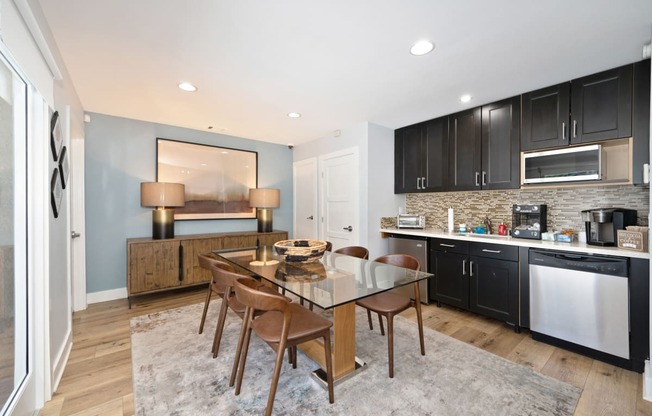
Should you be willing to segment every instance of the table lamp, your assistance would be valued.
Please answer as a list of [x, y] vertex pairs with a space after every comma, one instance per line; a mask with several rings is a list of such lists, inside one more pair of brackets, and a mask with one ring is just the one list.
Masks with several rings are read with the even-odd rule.
[[174, 209], [169, 208], [182, 207], [185, 205], [185, 185], [177, 183], [153, 182], [145, 182], [141, 184], [141, 207], [155, 207], [152, 213], [153, 227], [152, 225], [153, 239], [163, 239], [174, 238]]
[[249, 197], [250, 207], [257, 208], [257, 220], [258, 232], [273, 232], [273, 223], [272, 208], [278, 208], [280, 205], [280, 189], [273, 189], [255, 188], [249, 190]]

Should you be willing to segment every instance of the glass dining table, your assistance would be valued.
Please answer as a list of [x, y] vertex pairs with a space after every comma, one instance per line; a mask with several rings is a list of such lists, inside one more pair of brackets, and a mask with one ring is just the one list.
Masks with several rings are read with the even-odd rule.
[[[282, 261], [271, 245], [251, 248], [225, 251], [217, 250], [213, 251], [214, 255], [234, 265], [237, 271], [257, 277], [299, 297], [303, 302], [311, 303], [325, 310], [332, 310], [333, 324], [333, 344], [332, 348], [334, 375], [335, 380], [341, 379], [355, 372], [356, 368], [365, 365], [355, 357], [355, 302], [363, 298], [398, 287], [408, 285], [429, 278], [431, 274], [336, 253], [326, 252], [319, 261], [311, 263], [294, 263]], [[325, 368], [323, 345], [318, 341], [311, 341], [301, 345], [300, 349], [323, 368]]]

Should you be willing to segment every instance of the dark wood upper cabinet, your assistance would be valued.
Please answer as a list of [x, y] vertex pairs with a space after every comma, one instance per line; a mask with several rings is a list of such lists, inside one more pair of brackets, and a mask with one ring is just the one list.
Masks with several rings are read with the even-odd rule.
[[633, 148], [633, 175], [632, 180], [634, 184], [645, 184], [645, 174], [644, 176], [645, 165], [649, 163], [650, 116], [650, 81], [651, 60], [647, 59], [634, 64], [632, 124]]
[[570, 82], [564, 83], [523, 94], [522, 99], [523, 114], [521, 136], [521, 150], [525, 151], [568, 145], [570, 96]]
[[444, 117], [400, 129], [395, 132], [395, 193], [433, 192], [445, 190], [448, 184], [448, 117]]
[[620, 67], [571, 81], [571, 143], [581, 143], [628, 137], [632, 136], [632, 94], [633, 64]]
[[511, 98], [449, 116], [450, 134], [450, 165], [449, 189], [458, 191], [465, 190], [518, 188], [520, 173], [520, 96]]
[[422, 124], [410, 126], [396, 130], [395, 135], [395, 193], [404, 193], [417, 192], [420, 186], [421, 176], [421, 160], [423, 157], [421, 153], [421, 138]]
[[481, 154], [481, 107], [454, 114], [449, 117], [449, 146], [450, 150], [449, 157], [449, 189], [455, 191], [480, 189], [481, 173], [481, 165], [482, 161]]
[[523, 115], [522, 119], [521, 150], [526, 151], [558, 147], [573, 144], [577, 144], [629, 137], [632, 135], [633, 67], [631, 64], [524, 94], [522, 98]]
[[482, 189], [510, 189], [519, 187], [520, 169], [520, 134], [521, 97], [517, 96], [506, 100], [482, 106], [482, 159], [481, 182]]

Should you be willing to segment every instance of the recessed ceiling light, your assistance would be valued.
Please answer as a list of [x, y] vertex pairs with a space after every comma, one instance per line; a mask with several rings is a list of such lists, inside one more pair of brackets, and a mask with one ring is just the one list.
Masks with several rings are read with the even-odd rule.
[[179, 84], [178, 83], [178, 87], [183, 90], [189, 92], [193, 92], [197, 91], [197, 87], [188, 82], [183, 82]]
[[435, 45], [431, 42], [426, 40], [416, 42], [410, 49], [410, 53], [413, 55], [418, 56], [424, 55], [430, 52], [434, 49]]
[[460, 101], [463, 103], [465, 103], [469, 102], [472, 98], [472, 96], [467, 94], [464, 95], [460, 97]]
[[291, 112], [287, 114], [288, 117], [293, 118], [297, 118], [301, 117], [301, 114], [296, 112]]

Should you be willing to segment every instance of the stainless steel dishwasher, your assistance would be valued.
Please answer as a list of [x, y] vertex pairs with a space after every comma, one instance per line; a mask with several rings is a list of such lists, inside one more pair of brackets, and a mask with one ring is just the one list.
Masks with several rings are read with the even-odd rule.
[[[421, 271], [428, 272], [428, 238], [424, 237], [420, 237], [399, 235], [390, 235], [389, 240], [389, 254], [406, 254], [415, 257], [419, 262]], [[430, 279], [426, 279], [419, 282], [421, 302], [425, 304], [429, 304], [429, 283]], [[412, 285], [403, 287], [392, 290], [397, 293], [414, 298], [414, 290]]]
[[629, 325], [628, 258], [529, 249], [530, 312], [530, 327], [534, 339], [548, 340], [540, 338], [539, 334], [626, 359], [630, 359]]

